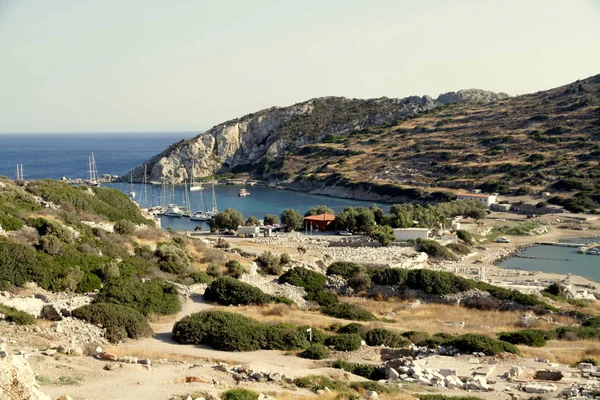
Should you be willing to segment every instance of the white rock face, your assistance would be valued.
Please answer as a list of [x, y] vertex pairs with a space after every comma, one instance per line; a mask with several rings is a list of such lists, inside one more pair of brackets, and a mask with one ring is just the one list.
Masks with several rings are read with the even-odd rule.
[[[235, 167], [241, 167], [258, 163], [266, 157], [276, 159], [300, 146], [312, 143], [320, 143], [328, 134], [343, 136], [364, 128], [392, 123], [403, 117], [416, 114], [452, 102], [486, 102], [508, 98], [506, 94], [498, 94], [481, 90], [472, 89], [440, 95], [435, 101], [429, 96], [413, 96], [402, 99], [392, 99], [386, 98], [363, 100], [334, 97], [319, 98], [287, 107], [274, 107], [220, 124], [190, 140], [183, 140], [173, 144], [164, 151], [146, 162], [149, 181], [158, 182], [165, 178], [170, 182], [179, 183], [191, 176], [193, 167], [194, 176], [203, 177], [212, 175], [218, 171], [228, 171]], [[134, 182], [142, 182], [145, 167], [141, 165], [133, 170], [131, 175]], [[123, 177], [130, 180], [130, 172]]]
[[41, 391], [36, 381], [34, 373], [26, 359], [22, 356], [16, 355], [8, 355], [5, 357], [0, 357], [0, 398], [5, 398], [13, 400], [50, 400], [52, 399]]

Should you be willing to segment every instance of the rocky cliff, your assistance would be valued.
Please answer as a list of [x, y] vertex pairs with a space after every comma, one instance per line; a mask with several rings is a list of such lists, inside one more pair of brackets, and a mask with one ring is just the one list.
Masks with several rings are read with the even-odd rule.
[[[272, 165], [269, 172], [266, 165], [299, 148], [299, 146], [347, 137], [351, 134], [376, 126], [392, 125], [400, 120], [426, 112], [449, 103], [484, 103], [507, 98], [506, 94], [473, 89], [443, 94], [435, 100], [428, 96], [414, 96], [401, 99], [382, 98], [365, 100], [336, 97], [317, 98], [287, 107], [273, 107], [220, 124], [194, 138], [174, 143], [161, 153], [146, 161], [148, 181], [159, 182], [164, 179], [177, 183], [189, 178], [192, 173], [197, 177], [205, 177], [221, 172], [253, 172], [256, 177], [271, 178], [278, 165]], [[144, 169], [142, 165], [133, 169], [132, 174], [134, 182], [142, 182]]]

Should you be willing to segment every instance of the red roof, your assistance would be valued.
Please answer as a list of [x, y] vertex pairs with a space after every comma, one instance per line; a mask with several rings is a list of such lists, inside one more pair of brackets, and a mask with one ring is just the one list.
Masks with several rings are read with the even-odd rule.
[[467, 193], [464, 193], [456, 195], [459, 196], [466, 197], [483, 198], [489, 198], [490, 195], [484, 194], [477, 194]]
[[336, 217], [332, 214], [318, 214], [320, 215], [315, 215], [304, 217], [304, 220], [315, 221], [334, 221]]

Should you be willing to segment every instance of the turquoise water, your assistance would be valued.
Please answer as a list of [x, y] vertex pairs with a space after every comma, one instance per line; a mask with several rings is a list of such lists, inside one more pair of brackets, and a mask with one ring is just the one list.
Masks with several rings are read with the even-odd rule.
[[[386, 212], [389, 212], [390, 204], [386, 204], [330, 197], [256, 186], [219, 185], [215, 185], [215, 191], [218, 209], [222, 211], [227, 208], [233, 208], [242, 213], [246, 218], [251, 215], [261, 219], [268, 213], [280, 216], [283, 210], [291, 208], [303, 214], [312, 207], [319, 205], [325, 205], [337, 212], [348, 206], [363, 206], [368, 207], [375, 203]], [[207, 227], [206, 223], [190, 220], [186, 218], [176, 218], [162, 216], [162, 228], [172, 227], [177, 230], [190, 230], [199, 225]], [[140, 201], [143, 185], [133, 184], [136, 197], [142, 207], [160, 205], [160, 195], [161, 187], [157, 185], [148, 185], [148, 202]], [[189, 192], [192, 212], [200, 209], [200, 192]], [[130, 185], [126, 183], [111, 183], [101, 185], [105, 187], [114, 187], [126, 193], [130, 191]], [[175, 190], [175, 203], [181, 205], [183, 197], [183, 186], [177, 186]], [[211, 191], [209, 186], [203, 195], [210, 208], [211, 202]], [[251, 195], [244, 197], [238, 196], [238, 192], [243, 186]]]
[[[581, 254], [577, 252], [577, 248], [573, 248], [541, 245], [528, 248], [518, 252], [517, 255], [524, 256], [538, 257], [535, 259], [512, 257], [507, 259], [498, 264], [503, 267], [565, 274], [569, 273], [589, 278], [600, 283], [600, 256], [594, 255]], [[600, 242], [600, 238], [587, 238], [583, 239], [571, 239], [567, 242], [575, 243]]]

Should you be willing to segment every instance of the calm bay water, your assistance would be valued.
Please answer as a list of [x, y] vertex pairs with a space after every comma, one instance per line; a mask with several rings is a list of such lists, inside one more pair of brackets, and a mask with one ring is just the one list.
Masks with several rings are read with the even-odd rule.
[[[525, 270], [532, 270], [553, 273], [560, 273], [564, 274], [569, 273], [589, 278], [600, 283], [600, 256], [583, 254], [578, 253], [576, 248], [543, 245], [527, 248], [517, 253], [521, 256], [537, 257], [535, 259], [512, 257], [503, 261], [498, 265], [508, 268], [517, 268]], [[583, 239], [572, 239], [568, 242], [577, 243], [600, 242], [600, 238], [587, 238]]]
[[[369, 207], [373, 202], [362, 201], [322, 196], [258, 186], [215, 185], [215, 195], [219, 211], [229, 208], [235, 209], [243, 214], [246, 218], [251, 215], [262, 219], [266, 213], [279, 215], [287, 208], [295, 209], [302, 214], [311, 208], [318, 205], [325, 205], [337, 212], [348, 206], [362, 206]], [[147, 185], [147, 202], [142, 198], [143, 184], [133, 184], [137, 199], [142, 207], [160, 205], [161, 185]], [[177, 218], [162, 216], [162, 228], [172, 227], [177, 230], [190, 230], [199, 225], [207, 228], [207, 223], [190, 220], [186, 218]], [[201, 203], [200, 192], [189, 192], [192, 212], [201, 210]], [[103, 187], [113, 187], [129, 194], [131, 185], [124, 183], [103, 184]], [[176, 186], [175, 191], [175, 204], [183, 204], [184, 186]], [[211, 208], [212, 200], [211, 187], [207, 186], [204, 192], [205, 203]], [[243, 187], [251, 194], [245, 197], [238, 196], [238, 191]], [[388, 213], [390, 204], [374, 203], [384, 210]]]

